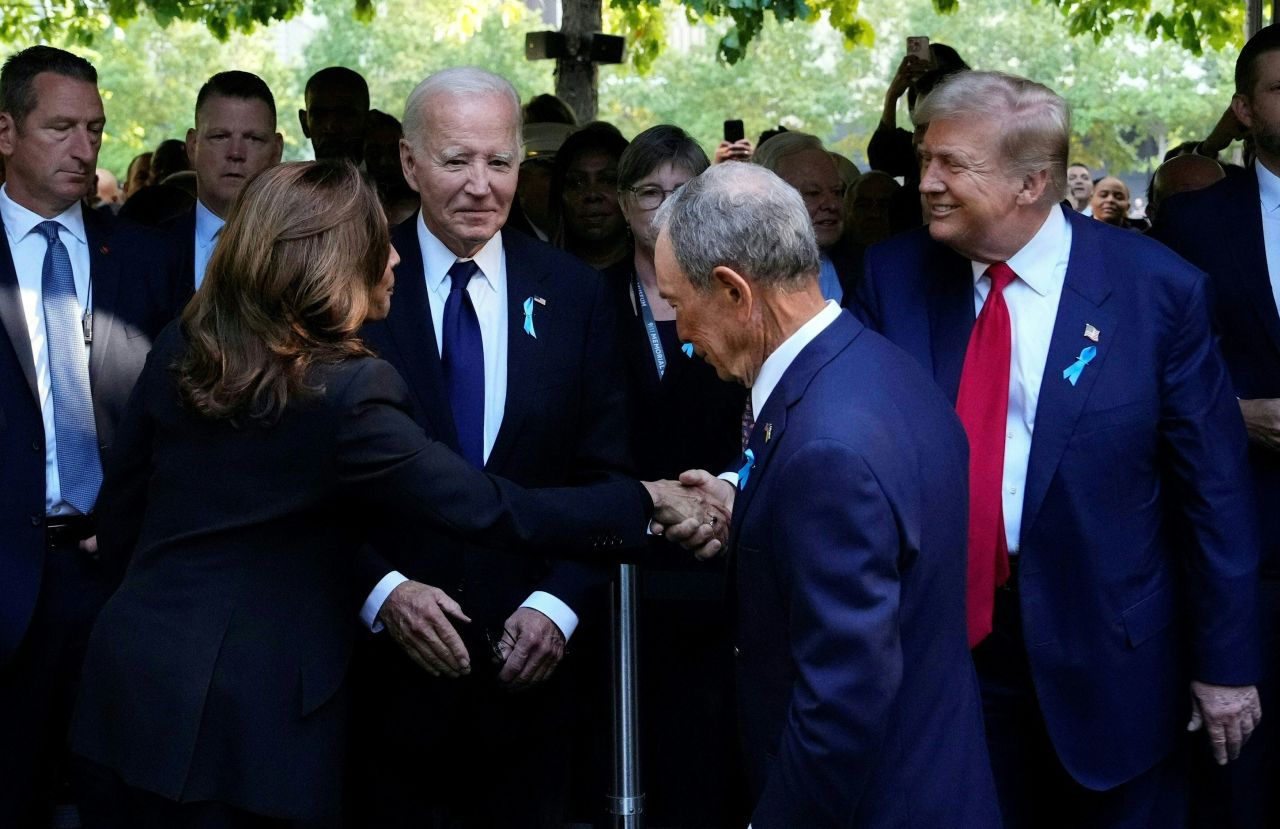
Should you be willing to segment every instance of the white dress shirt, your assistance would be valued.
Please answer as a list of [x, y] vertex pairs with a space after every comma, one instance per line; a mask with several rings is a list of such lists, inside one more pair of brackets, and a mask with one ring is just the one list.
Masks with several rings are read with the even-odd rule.
[[[484, 350], [485, 400], [483, 451], [487, 463], [502, 423], [507, 388], [508, 318], [507, 286], [505, 256], [499, 231], [472, 257], [480, 271], [470, 281], [467, 289], [476, 311]], [[418, 239], [422, 255], [425, 279], [438, 352], [443, 350], [442, 338], [444, 307], [451, 288], [448, 271], [459, 258], [428, 230], [419, 212], [418, 217]], [[521, 606], [533, 608], [547, 616], [558, 626], [567, 641], [571, 637], [579, 621], [577, 614], [561, 599], [545, 591], [534, 591]], [[394, 570], [379, 581], [362, 606], [361, 619], [375, 632], [383, 628], [376, 615], [392, 590], [407, 579]]]
[[220, 218], [205, 206], [202, 201], [197, 200], [195, 211], [194, 250], [194, 287], [198, 290], [201, 285], [218, 236], [225, 223], [224, 219]]
[[1256, 163], [1255, 167], [1259, 185], [1263, 237], [1268, 271], [1273, 298], [1280, 310], [1280, 178], [1260, 163]]
[[[45, 237], [35, 229], [45, 218], [19, 205], [10, 198], [6, 187], [0, 187], [0, 213], [17, 277], [22, 306], [31, 345], [46, 444], [45, 460], [46, 514], [52, 516], [77, 514], [76, 510], [62, 499], [58, 470], [54, 407], [42, 299], [43, 265], [48, 245]], [[81, 203], [77, 202], [53, 220], [61, 225], [59, 236], [69, 254], [76, 290], [77, 312], [82, 315], [91, 307], [90, 259]], [[87, 363], [91, 347], [86, 343], [84, 352]]]
[[[1032, 239], [1006, 262], [1018, 277], [1003, 292], [1011, 321], [1012, 343], [1002, 498], [1007, 544], [1011, 556], [1019, 550], [1024, 492], [1038, 399], [1068, 263], [1072, 237], [1070, 225], [1058, 204]], [[991, 278], [985, 275], [989, 264], [972, 261], [975, 314], [980, 313], [991, 287]]]
[[[837, 319], [841, 311], [840, 305], [834, 300], [828, 300], [820, 311], [785, 340], [765, 359], [751, 388], [752, 412], [757, 415], [762, 412], [769, 398], [787, 370], [804, 348]], [[731, 483], [736, 489], [739, 479], [739, 472], [727, 471], [716, 477]]]

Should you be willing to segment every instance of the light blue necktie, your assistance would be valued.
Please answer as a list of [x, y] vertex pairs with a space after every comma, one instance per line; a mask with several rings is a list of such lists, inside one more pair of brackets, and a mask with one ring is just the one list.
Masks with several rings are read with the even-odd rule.
[[94, 506], [102, 481], [102, 471], [92, 405], [88, 364], [85, 356], [84, 333], [77, 311], [76, 290], [68, 251], [59, 237], [59, 223], [47, 220], [36, 227], [48, 242], [42, 273], [43, 306], [53, 401], [58, 472], [62, 499], [82, 514], [89, 514]]

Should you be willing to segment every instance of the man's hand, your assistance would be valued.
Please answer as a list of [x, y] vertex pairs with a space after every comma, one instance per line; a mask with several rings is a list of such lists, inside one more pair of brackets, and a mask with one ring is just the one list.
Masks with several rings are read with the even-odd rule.
[[87, 538], [81, 540], [78, 545], [80, 550], [88, 555], [92, 558], [97, 559], [98, 555], [98, 542], [97, 542], [96, 534]]
[[1225, 150], [1236, 140], [1242, 139], [1250, 132], [1238, 119], [1232, 106], [1229, 105], [1222, 114], [1209, 135], [1201, 143], [1196, 152], [1212, 157]]
[[753, 145], [749, 139], [744, 138], [735, 142], [721, 141], [715, 150], [712, 164], [719, 164], [726, 161], [736, 161], [749, 162], [753, 154]]
[[1239, 400], [1241, 410], [1250, 439], [1273, 451], [1280, 451], [1280, 399]]
[[1214, 756], [1219, 765], [1224, 765], [1230, 760], [1235, 760], [1262, 717], [1259, 697], [1255, 686], [1219, 686], [1193, 681], [1191, 685], [1192, 693], [1192, 714], [1187, 729], [1194, 732], [1203, 728], [1207, 731]]
[[564, 655], [566, 640], [561, 630], [549, 617], [533, 608], [519, 607], [504, 623], [504, 635], [495, 645], [505, 661], [498, 677], [499, 681], [508, 685], [513, 690], [522, 690], [541, 683], [550, 677]]
[[720, 550], [727, 539], [730, 511], [698, 487], [687, 487], [673, 481], [643, 482], [654, 503], [654, 513], [650, 531], [657, 535], [664, 535], [702, 557], [710, 557]]
[[453, 599], [436, 587], [412, 581], [405, 581], [391, 591], [377, 615], [391, 635], [411, 659], [431, 675], [455, 678], [470, 673], [470, 659], [466, 648], [449, 618], [465, 623], [471, 621]]
[[700, 559], [709, 559], [718, 554], [723, 548], [723, 543], [727, 540], [728, 528], [731, 522], [733, 505], [737, 490], [731, 483], [716, 477], [704, 470], [697, 469], [682, 473], [679, 480], [683, 486], [702, 492], [709, 503], [725, 516], [723, 537], [714, 537], [709, 541], [697, 544], [690, 543], [696, 540], [694, 536], [683, 533], [680, 528], [673, 528], [665, 533], [668, 539], [689, 549]]

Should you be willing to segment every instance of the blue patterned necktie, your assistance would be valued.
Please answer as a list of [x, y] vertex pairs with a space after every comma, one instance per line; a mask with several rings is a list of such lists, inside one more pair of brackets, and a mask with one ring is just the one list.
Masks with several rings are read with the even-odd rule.
[[456, 261], [448, 271], [451, 281], [451, 288], [444, 307], [442, 341], [442, 363], [453, 416], [462, 456], [479, 469], [484, 466], [484, 367], [483, 344], [478, 317], [467, 287], [472, 277], [480, 271], [474, 261]]
[[84, 332], [77, 311], [76, 290], [68, 251], [59, 237], [60, 224], [47, 220], [35, 228], [46, 238], [48, 244], [42, 271], [42, 297], [54, 413], [57, 464], [62, 499], [82, 514], [89, 514], [94, 506], [102, 481], [102, 470], [92, 404], [88, 363], [85, 355]]

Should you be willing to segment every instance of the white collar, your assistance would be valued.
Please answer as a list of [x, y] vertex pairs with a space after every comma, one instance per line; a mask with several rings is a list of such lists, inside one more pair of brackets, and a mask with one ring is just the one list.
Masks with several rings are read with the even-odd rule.
[[[442, 289], [442, 285], [448, 278], [448, 270], [460, 258], [451, 251], [427, 228], [419, 210], [418, 217], [418, 238], [423, 259], [425, 280], [429, 290], [438, 294]], [[479, 268], [483, 283], [496, 292], [498, 288], [497, 281], [502, 273], [503, 255], [501, 233], [500, 231], [491, 238], [471, 258]]]
[[[1060, 261], [1063, 247], [1067, 238], [1067, 219], [1060, 204], [1054, 206], [1037, 232], [1020, 250], [1007, 260], [1008, 265], [1020, 279], [1041, 296], [1046, 296], [1052, 287], [1053, 264]], [[970, 260], [975, 284], [986, 274], [989, 264]]]
[[207, 246], [212, 244], [215, 238], [225, 224], [225, 220], [215, 214], [201, 201], [197, 200], [195, 210], [195, 238], [198, 243]]
[[1271, 213], [1280, 208], [1280, 178], [1261, 163], [1255, 163], [1255, 167], [1259, 185], [1260, 199], [1264, 212]]
[[833, 300], [828, 300], [822, 309], [779, 345], [765, 360], [751, 389], [751, 399], [753, 415], [758, 417], [776, 386], [795, 359], [807, 345], [838, 318], [842, 308]]
[[[14, 201], [8, 194], [7, 185], [0, 187], [0, 215], [10, 239], [15, 242], [24, 238], [38, 225], [47, 219]], [[87, 242], [81, 202], [77, 200], [62, 213], [52, 219], [57, 222], [76, 239], [83, 243]]]

